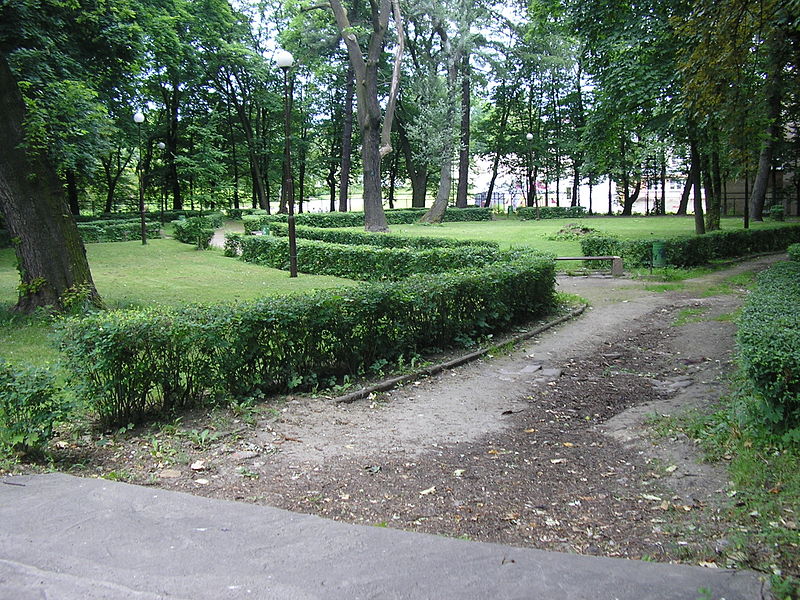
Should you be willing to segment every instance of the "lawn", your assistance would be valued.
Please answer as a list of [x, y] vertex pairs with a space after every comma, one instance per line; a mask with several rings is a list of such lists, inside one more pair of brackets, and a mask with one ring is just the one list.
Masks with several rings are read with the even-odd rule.
[[[573, 223], [594, 229], [601, 233], [612, 234], [624, 239], [636, 239], [644, 237], [660, 238], [694, 234], [694, 217], [665, 216], [661, 217], [616, 217], [595, 216], [578, 219], [557, 219], [537, 221], [522, 221], [504, 218], [489, 222], [447, 222], [441, 225], [394, 225], [390, 227], [392, 233], [407, 235], [443, 237], [465, 239], [493, 240], [499, 242], [503, 248], [529, 246], [541, 251], [559, 256], [582, 256], [579, 240], [551, 239], [566, 225]], [[726, 218], [721, 221], [723, 230], [741, 229], [743, 225], [741, 218]], [[751, 223], [751, 228], [767, 228], [781, 225], [774, 222]]]
[[[126, 242], [86, 244], [87, 253], [97, 289], [110, 308], [128, 308], [159, 305], [174, 306], [196, 303], [232, 302], [285, 293], [302, 293], [310, 290], [353, 284], [349, 281], [333, 277], [300, 274], [296, 280], [291, 280], [287, 272], [246, 263], [223, 256], [221, 250], [196, 251], [193, 246], [181, 244], [173, 240], [150, 240], [145, 247], [139, 242]], [[57, 354], [48, 341], [51, 324], [47, 317], [30, 318], [12, 314], [7, 310], [16, 300], [16, 287], [19, 281], [12, 249], [0, 249], [0, 356], [12, 362], [42, 364], [55, 360]]]

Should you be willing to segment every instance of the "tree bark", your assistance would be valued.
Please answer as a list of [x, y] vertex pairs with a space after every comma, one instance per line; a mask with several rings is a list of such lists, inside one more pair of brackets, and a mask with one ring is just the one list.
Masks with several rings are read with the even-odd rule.
[[348, 66], [347, 79], [345, 95], [342, 134], [341, 141], [341, 147], [339, 201], [339, 212], [348, 212], [349, 185], [352, 157], [353, 110], [354, 90], [354, 72], [352, 66]]
[[693, 138], [690, 142], [690, 151], [692, 167], [690, 172], [693, 174], [692, 184], [694, 189], [694, 212], [695, 230], [696, 234], [700, 235], [705, 233], [705, 226], [703, 214], [701, 172], [700, 157], [696, 141]]
[[471, 77], [469, 61], [470, 57], [467, 55], [462, 58], [461, 116], [459, 163], [459, 175], [456, 199], [456, 206], [460, 208], [466, 208], [468, 202], [467, 198], [468, 190], [470, 147], [470, 113]]
[[84, 247], [74, 219], [67, 209], [63, 188], [53, 167], [41, 153], [26, 153], [23, 125], [25, 116], [25, 107], [21, 93], [4, 56], [0, 53], [0, 135], [5, 147], [0, 156], [0, 207], [14, 243], [21, 279], [18, 301], [14, 309], [21, 312], [32, 312], [39, 307], [50, 306], [58, 310], [65, 310], [65, 293], [85, 295], [86, 301], [99, 306], [101, 301], [93, 282]]
[[690, 198], [695, 176], [694, 170], [697, 166], [693, 163], [692, 163], [683, 189], [681, 198], [678, 209], [676, 213], [678, 215], [686, 215], [688, 211], [688, 202]]
[[425, 208], [426, 200], [428, 177], [428, 169], [427, 164], [418, 164], [414, 157], [412, 147], [405, 128], [405, 124], [402, 118], [397, 118], [397, 128], [400, 146], [404, 156], [407, 174], [411, 182], [412, 192], [412, 207], [417, 208]]
[[72, 215], [80, 215], [80, 209], [78, 195], [77, 175], [73, 169], [66, 169], [65, 174], [65, 180], [67, 188], [67, 194], [70, 211]]

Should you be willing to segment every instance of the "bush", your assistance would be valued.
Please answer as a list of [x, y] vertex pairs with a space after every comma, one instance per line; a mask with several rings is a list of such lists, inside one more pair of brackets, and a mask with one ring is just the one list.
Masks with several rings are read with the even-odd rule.
[[[668, 265], [679, 267], [690, 267], [705, 264], [712, 260], [736, 257], [761, 252], [782, 251], [793, 243], [800, 242], [800, 226], [794, 225], [767, 229], [750, 230], [716, 231], [700, 235], [675, 237], [664, 240], [666, 261]], [[628, 266], [649, 266], [652, 258], [652, 245], [655, 240], [648, 239], [632, 240], [620, 240], [607, 236], [587, 236], [581, 240], [582, 251], [585, 256], [610, 254], [621, 255]]]
[[788, 253], [790, 260], [796, 261], [800, 262], [800, 243], [796, 243], [790, 245], [787, 249], [787, 253]]
[[[333, 228], [364, 227], [364, 212], [328, 212], [326, 213], [303, 213], [296, 215], [296, 224], [305, 226], [321, 228]], [[462, 209], [450, 207], [445, 214], [444, 221], [451, 222], [476, 221], [487, 221], [493, 218], [489, 209], [471, 207]], [[243, 217], [245, 232], [251, 234], [277, 222], [286, 222], [288, 215], [282, 214], [274, 215], [258, 215]], [[417, 222], [427, 210], [423, 208], [413, 209], [393, 209], [385, 211], [388, 224], [409, 224]]]
[[[408, 248], [387, 248], [363, 245], [358, 246], [297, 239], [297, 267], [300, 272], [318, 275], [329, 275], [365, 281], [388, 280], [399, 280], [417, 273], [439, 273], [451, 270], [485, 265], [500, 260], [506, 260], [511, 256], [511, 252], [502, 252], [493, 248], [470, 246], [451, 248], [416, 249]], [[288, 239], [269, 236], [245, 236], [240, 239], [242, 260], [280, 269], [288, 269], [289, 261]]]
[[[75, 222], [84, 223], [113, 220], [120, 221], [140, 220], [140, 212], [121, 212], [119, 213], [103, 213], [96, 215], [74, 215]], [[186, 218], [203, 215], [203, 211], [189, 210], [164, 210], [166, 211], [145, 212], [145, 220], [156, 220], [161, 221], [163, 216], [163, 221], [166, 222], [181, 218]]]
[[221, 226], [224, 222], [224, 216], [218, 213], [201, 217], [194, 217], [183, 220], [178, 220], [173, 222], [174, 227], [173, 232], [176, 240], [185, 243], [195, 244], [198, 249], [203, 250], [207, 249], [214, 234], [214, 229]]
[[[393, 248], [441, 248], [446, 247], [453, 248], [470, 246], [497, 249], [499, 248], [499, 243], [491, 241], [469, 240], [461, 240], [444, 238], [407, 236], [381, 233], [371, 233], [363, 231], [343, 230], [297, 226], [296, 231], [296, 238], [308, 239], [340, 244], [359, 245], [368, 245]], [[273, 223], [269, 226], [269, 230], [272, 235], [283, 237], [288, 236], [288, 225], [281, 223]]]
[[769, 208], [769, 215], [772, 220], [779, 221], [785, 221], [785, 213], [783, 205], [775, 205]]
[[760, 275], [755, 288], [749, 296], [742, 313], [737, 336], [739, 359], [746, 375], [753, 385], [758, 405], [756, 414], [760, 421], [780, 433], [786, 433], [800, 426], [800, 314], [795, 308], [800, 305], [800, 262], [778, 263]]
[[516, 208], [516, 214], [520, 220], [552, 219], [565, 218], [580, 218], [586, 216], [586, 208], [581, 206], [557, 207], [532, 207], [524, 206]]
[[[108, 220], [79, 223], [77, 225], [82, 238], [85, 243], [102, 242], [117, 242], [141, 239], [141, 219], [119, 220]], [[160, 223], [153, 221], [145, 221], [147, 239], [156, 239], [161, 238]]]
[[554, 304], [554, 261], [534, 256], [498, 263], [478, 269], [412, 277], [400, 282], [369, 283], [350, 288], [323, 290], [307, 295], [270, 298], [251, 303], [141, 312], [110, 312], [64, 321], [59, 331], [61, 349], [67, 358], [68, 377], [80, 394], [90, 400], [104, 423], [111, 425], [142, 421], [153, 413], [185, 405], [219, 394], [238, 396], [258, 390], [269, 392], [311, 387], [340, 377], [361, 373], [378, 360], [390, 361], [417, 352], [448, 347], [463, 339], [483, 336], [547, 313]]
[[54, 424], [63, 417], [65, 412], [61, 400], [61, 391], [56, 387], [55, 378], [49, 370], [36, 368], [16, 369], [4, 361], [0, 361], [0, 449], [13, 452], [28, 453], [40, 451], [52, 436]]

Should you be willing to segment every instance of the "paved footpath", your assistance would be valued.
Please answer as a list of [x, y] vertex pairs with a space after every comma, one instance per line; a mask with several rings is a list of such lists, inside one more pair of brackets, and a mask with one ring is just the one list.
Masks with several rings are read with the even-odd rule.
[[184, 600], [265, 599], [451, 599], [688, 600], [705, 599], [748, 600], [762, 598], [762, 584], [755, 573], [562, 554], [342, 523], [268, 507], [217, 500], [103, 480], [77, 478], [62, 474], [0, 478], [0, 600], [180, 599]]

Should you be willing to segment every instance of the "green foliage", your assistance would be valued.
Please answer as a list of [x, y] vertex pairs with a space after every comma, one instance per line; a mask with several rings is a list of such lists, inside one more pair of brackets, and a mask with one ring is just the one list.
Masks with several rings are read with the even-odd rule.
[[[128, 220], [106, 220], [83, 223], [78, 223], [78, 228], [85, 243], [98, 242], [117, 242], [141, 239], [141, 222], [138, 218]], [[145, 221], [147, 239], [156, 239], [161, 238], [160, 223], [152, 221]]]
[[[715, 231], [700, 235], [675, 237], [663, 240], [667, 264], [678, 267], [689, 267], [705, 264], [714, 259], [737, 257], [760, 252], [781, 251], [800, 240], [800, 226], [794, 225], [778, 228], [723, 231]], [[622, 256], [628, 267], [649, 266], [652, 258], [652, 239], [622, 240], [608, 236], [587, 236], [581, 240], [581, 247], [585, 256], [614, 254]]]
[[209, 215], [173, 221], [173, 233], [176, 240], [185, 243], [194, 244], [198, 249], [203, 250], [207, 249], [214, 234], [214, 229], [222, 226], [225, 217], [219, 213], [215, 213]]
[[111, 312], [64, 321], [60, 329], [60, 345], [67, 359], [68, 378], [80, 396], [87, 398], [105, 424], [124, 424], [140, 421], [157, 412], [188, 405], [219, 393], [234, 396], [251, 395], [254, 390], [275, 391], [311, 387], [338, 377], [353, 376], [382, 360], [391, 361], [428, 349], [448, 347], [464, 339], [480, 337], [548, 312], [552, 308], [554, 295], [554, 266], [551, 260], [535, 257], [501, 262], [475, 270], [416, 276], [397, 282], [368, 283], [356, 287], [320, 291], [307, 295], [270, 298], [248, 303], [141, 312]]
[[[338, 244], [361, 245], [368, 245], [391, 248], [409, 248], [424, 249], [449, 247], [454, 248], [469, 246], [493, 249], [498, 249], [499, 244], [493, 241], [477, 240], [466, 240], [432, 237], [419, 237], [390, 234], [373, 233], [357, 230], [343, 230], [297, 226], [296, 231], [296, 237], [305, 239], [321, 241]], [[269, 227], [270, 233], [275, 236], [286, 237], [288, 233], [288, 225], [281, 223], [272, 223]]]
[[775, 205], [769, 208], [769, 215], [772, 220], [781, 222], [785, 221], [785, 213], [783, 205]]
[[24, 453], [39, 452], [51, 437], [54, 425], [64, 416], [65, 412], [61, 397], [61, 391], [56, 385], [54, 376], [49, 370], [41, 368], [28, 368], [18, 369], [0, 359], [0, 450]]
[[[441, 248], [401, 248], [337, 244], [311, 240], [298, 239], [297, 244], [297, 267], [299, 272], [320, 275], [331, 275], [365, 281], [402, 279], [417, 273], [437, 273], [457, 269], [480, 266], [509, 258], [511, 251], [501, 252], [494, 247], [468, 246]], [[281, 269], [288, 269], [289, 259], [289, 248], [288, 239], [269, 236], [243, 236], [237, 240], [241, 245], [241, 260]]]
[[[83, 214], [73, 216], [77, 223], [86, 223], [112, 221], [124, 222], [134, 220], [138, 220], [141, 215], [137, 212], [117, 212], [113, 213], [101, 213], [97, 215], [89, 215]], [[162, 212], [146, 212], [145, 216], [147, 220], [159, 220], [163, 217], [164, 221], [170, 221], [182, 218], [187, 218], [199, 216], [203, 216], [204, 212], [195, 210], [166, 210]]]
[[790, 245], [787, 249], [787, 253], [788, 253], [790, 260], [796, 261], [800, 262], [800, 243], [796, 243]]
[[530, 207], [524, 206], [516, 209], [517, 217], [521, 220], [551, 219], [566, 218], [580, 218], [586, 216], [586, 208], [581, 206], [557, 207]]
[[[296, 215], [296, 224], [310, 227], [329, 228], [364, 227], [364, 212], [328, 212], [326, 213], [303, 213]], [[490, 210], [481, 208], [448, 208], [444, 220], [451, 222], [478, 221], [490, 221], [492, 217]], [[274, 215], [254, 215], [242, 217], [246, 233], [252, 233], [277, 222], [286, 222], [288, 216], [284, 214], [276, 214]], [[385, 211], [388, 224], [408, 224], [417, 222], [426, 211], [425, 209], [397, 209]]]
[[800, 316], [795, 308], [800, 304], [800, 262], [781, 262], [761, 274], [743, 309], [737, 337], [740, 359], [744, 373], [753, 384], [755, 401], [754, 416], [762, 423], [800, 443]]

